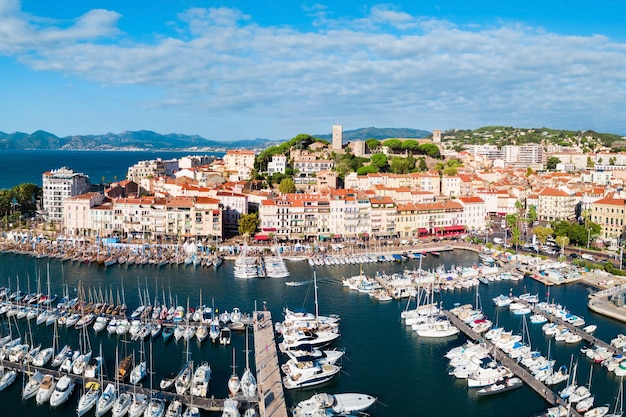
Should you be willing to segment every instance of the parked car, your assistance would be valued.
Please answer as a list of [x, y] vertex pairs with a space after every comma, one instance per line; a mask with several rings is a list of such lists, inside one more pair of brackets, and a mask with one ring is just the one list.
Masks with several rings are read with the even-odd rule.
[[570, 258], [574, 259], [579, 257], [578, 254], [574, 253], [572, 253], [568, 256], [570, 256]]

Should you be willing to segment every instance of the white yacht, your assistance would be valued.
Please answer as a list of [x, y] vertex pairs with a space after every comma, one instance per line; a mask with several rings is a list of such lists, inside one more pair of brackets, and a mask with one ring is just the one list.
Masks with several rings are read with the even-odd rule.
[[323, 365], [315, 364], [310, 362], [306, 363], [298, 362], [298, 366], [295, 368], [290, 370], [283, 378], [283, 384], [286, 389], [294, 389], [307, 387], [320, 384], [328, 381], [339, 372], [341, 368], [336, 365], [325, 364]]
[[228, 399], [224, 402], [224, 406], [223, 411], [221, 416], [224, 417], [241, 417], [241, 415], [238, 408], [239, 406], [238, 401], [237, 401], [233, 399]]
[[50, 374], [46, 374], [43, 379], [39, 388], [36, 395], [36, 403], [40, 405], [44, 404], [44, 403], [48, 402], [54, 390], [56, 385], [55, 381], [54, 376]]
[[359, 412], [364, 411], [370, 407], [376, 402], [377, 398], [365, 394], [355, 393], [331, 394], [322, 393], [313, 395], [310, 399], [299, 402], [292, 412], [294, 417], [302, 417], [309, 416], [313, 411], [326, 409], [334, 414]]
[[211, 377], [211, 367], [207, 362], [203, 362], [195, 371], [192, 379], [191, 386], [191, 395], [196, 396], [202, 397], [206, 397], [208, 393], [209, 382]]
[[58, 381], [54, 391], [50, 398], [50, 407], [56, 407], [66, 402], [70, 397], [74, 389], [75, 385], [74, 379], [66, 375], [65, 375]]

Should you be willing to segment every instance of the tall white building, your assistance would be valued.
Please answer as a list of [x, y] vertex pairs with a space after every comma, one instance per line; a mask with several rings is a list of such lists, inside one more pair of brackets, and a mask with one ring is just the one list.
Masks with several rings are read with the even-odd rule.
[[64, 201], [68, 198], [89, 192], [90, 186], [89, 176], [81, 173], [77, 173], [66, 167], [61, 168], [43, 173], [42, 177], [43, 199], [43, 207], [47, 221], [60, 222], [64, 221], [63, 210]]

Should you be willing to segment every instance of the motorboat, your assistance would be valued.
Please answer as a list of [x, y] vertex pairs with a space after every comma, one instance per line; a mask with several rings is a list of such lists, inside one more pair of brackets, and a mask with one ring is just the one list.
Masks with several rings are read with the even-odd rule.
[[109, 383], [104, 390], [97, 401], [95, 413], [96, 417], [100, 417], [110, 410], [113, 406], [116, 400], [117, 394], [117, 390], [113, 384]]
[[170, 390], [174, 385], [178, 374], [177, 372], [173, 372], [168, 374], [160, 381], [159, 385], [161, 390], [165, 390], [163, 391]]
[[294, 389], [307, 387], [320, 384], [328, 381], [342, 370], [339, 366], [327, 364], [322, 365], [310, 363], [303, 363], [299, 362], [298, 365], [297, 370], [293, 370], [283, 377], [283, 384], [286, 389]]
[[211, 369], [210, 365], [206, 362], [204, 362], [196, 369], [193, 375], [191, 385], [191, 395], [201, 397], [206, 397], [208, 393], [209, 382], [211, 377]]
[[319, 393], [306, 400], [299, 402], [292, 411], [294, 417], [303, 417], [311, 415], [311, 411], [322, 409], [326, 409], [333, 414], [339, 414], [359, 412], [365, 411], [373, 405], [377, 400], [377, 398], [366, 394], [356, 393], [347, 393], [337, 394]]
[[76, 410], [78, 417], [80, 417], [93, 408], [98, 400], [100, 393], [100, 384], [94, 381], [90, 381], [86, 383], [84, 392], [81, 396], [78, 403]]
[[220, 333], [219, 340], [220, 344], [225, 345], [229, 345], [231, 342], [231, 330], [227, 326], [220, 328]]
[[56, 385], [55, 381], [54, 376], [50, 374], [46, 374], [43, 379], [39, 388], [36, 395], [36, 404], [41, 405], [48, 402], [54, 390]]
[[67, 375], [65, 375], [59, 379], [49, 401], [51, 407], [56, 407], [66, 402], [70, 397], [74, 389], [75, 385], [74, 379]]
[[501, 382], [496, 383], [484, 388], [479, 389], [477, 392], [477, 396], [485, 396], [492, 395], [520, 388], [523, 384], [522, 380], [516, 377], [506, 378]]
[[227, 399], [226, 401], [225, 399], [223, 410], [221, 416], [224, 417], [241, 417], [241, 414], [239, 412], [239, 402], [233, 399]]
[[312, 361], [316, 361], [321, 364], [327, 363], [330, 364], [335, 364], [345, 355], [345, 351], [336, 349], [325, 350], [313, 349], [300, 349], [296, 350], [288, 350], [284, 352], [289, 358], [299, 362]]
[[26, 400], [36, 395], [43, 381], [43, 374], [37, 370], [30, 377], [28, 381], [24, 386], [22, 390], [22, 400]]

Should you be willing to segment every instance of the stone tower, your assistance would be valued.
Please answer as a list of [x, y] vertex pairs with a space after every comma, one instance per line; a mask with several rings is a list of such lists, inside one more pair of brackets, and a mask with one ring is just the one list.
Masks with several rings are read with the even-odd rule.
[[342, 148], [343, 136], [343, 129], [342, 125], [337, 124], [332, 126], [332, 150], [341, 150]]

